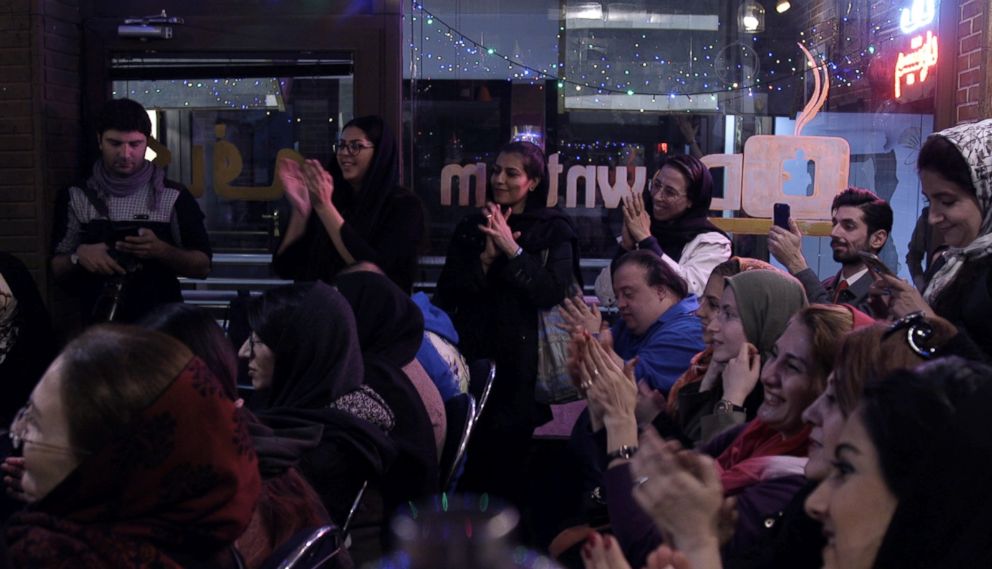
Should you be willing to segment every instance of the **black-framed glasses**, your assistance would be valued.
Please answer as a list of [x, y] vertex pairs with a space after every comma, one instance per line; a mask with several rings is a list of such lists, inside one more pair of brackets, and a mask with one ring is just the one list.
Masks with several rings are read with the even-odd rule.
[[335, 153], [345, 153], [351, 155], [356, 155], [364, 149], [370, 149], [375, 147], [371, 144], [365, 144], [356, 140], [349, 141], [339, 140], [331, 146]]
[[936, 355], [937, 347], [925, 345], [934, 335], [934, 329], [921, 310], [906, 315], [893, 323], [883, 336], [883, 340], [894, 334], [906, 330], [906, 341], [908, 345], [916, 354], [925, 359], [931, 359]]
[[33, 405], [29, 402], [19, 410], [11, 424], [8, 434], [10, 438], [13, 449], [18, 451], [22, 450], [24, 444], [28, 443], [39, 449], [54, 452], [77, 454], [90, 454], [87, 451], [68, 446], [56, 445], [39, 441], [26, 437], [27, 426], [30, 420], [30, 416]]

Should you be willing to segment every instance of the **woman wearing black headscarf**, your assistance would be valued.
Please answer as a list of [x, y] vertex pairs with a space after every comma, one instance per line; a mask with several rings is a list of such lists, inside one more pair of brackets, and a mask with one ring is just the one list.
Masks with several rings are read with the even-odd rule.
[[[680, 155], [668, 159], [655, 175], [645, 195], [632, 195], [622, 206], [624, 221], [621, 246], [616, 256], [617, 259], [628, 251], [639, 249], [651, 250], [668, 263], [687, 282], [690, 292], [701, 297], [710, 274], [716, 266], [730, 258], [732, 247], [727, 235], [708, 220], [712, 197], [713, 182], [708, 168], [698, 159], [689, 155]], [[597, 282], [597, 291], [603, 304], [610, 305], [613, 294], [610, 275], [605, 271]]]
[[299, 469], [316, 490], [333, 521], [343, 525], [348, 517], [350, 508], [365, 482], [369, 482], [362, 505], [352, 525], [352, 557], [358, 564], [381, 555], [382, 528], [389, 510], [382, 498], [385, 476], [398, 451], [388, 435], [396, 425], [393, 411], [378, 393], [363, 383], [369, 371], [363, 362], [351, 309], [340, 293], [325, 284], [319, 283], [288, 286], [268, 291], [249, 305], [248, 315], [252, 333], [241, 349], [240, 356], [249, 360], [249, 374], [257, 391], [251, 405], [259, 419], [271, 429], [271, 433], [252, 433], [257, 438], [269, 438], [299, 462]]
[[330, 173], [316, 160], [308, 159], [302, 165], [286, 158], [280, 162], [279, 175], [293, 208], [289, 225], [273, 259], [274, 270], [279, 276], [300, 281], [322, 280], [329, 282], [341, 269], [358, 261], [374, 262], [403, 290], [410, 292], [416, 270], [417, 256], [424, 237], [425, 226], [422, 202], [416, 195], [400, 186], [399, 153], [397, 141], [379, 116], [357, 117], [346, 124], [335, 147], [336, 160], [329, 164]]
[[423, 337], [423, 316], [416, 304], [385, 276], [368, 270], [341, 274], [335, 281], [337, 288], [351, 306], [355, 317], [358, 336], [366, 368], [366, 384], [376, 390], [395, 412], [396, 427], [391, 435], [400, 452], [388, 476], [392, 482], [388, 491], [395, 502], [404, 501], [434, 494], [438, 488], [438, 455], [431, 411], [427, 408], [429, 398], [420, 394], [420, 387], [433, 390], [443, 421], [444, 406], [439, 394], [428, 378], [426, 385], [417, 386], [403, 368], [414, 361]]
[[502, 147], [491, 173], [491, 200], [480, 214], [468, 216], [456, 228], [438, 284], [435, 303], [451, 315], [461, 339], [460, 349], [471, 359], [486, 358], [495, 359], [497, 374], [486, 410], [473, 437], [462, 488], [490, 491], [519, 501], [525, 474], [523, 464], [534, 427], [550, 419], [549, 407], [537, 404], [534, 396], [538, 365], [538, 313], [562, 302], [579, 276], [577, 237], [570, 221], [560, 209], [547, 207], [548, 177], [544, 153], [532, 143], [514, 142]]

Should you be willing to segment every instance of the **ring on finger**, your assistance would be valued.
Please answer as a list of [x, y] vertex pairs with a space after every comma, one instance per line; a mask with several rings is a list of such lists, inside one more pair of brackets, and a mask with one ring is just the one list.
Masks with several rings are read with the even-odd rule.
[[593, 374], [597, 376], [600, 375], [600, 370], [599, 372], [598, 368], [594, 368], [593, 370]]
[[649, 477], [645, 476], [641, 476], [634, 480], [633, 485], [634, 488], [637, 488], [645, 484], [649, 479]]
[[592, 382], [590, 381], [582, 381], [584, 382], [580, 383], [580, 387], [584, 390], [588, 390], [592, 386]]

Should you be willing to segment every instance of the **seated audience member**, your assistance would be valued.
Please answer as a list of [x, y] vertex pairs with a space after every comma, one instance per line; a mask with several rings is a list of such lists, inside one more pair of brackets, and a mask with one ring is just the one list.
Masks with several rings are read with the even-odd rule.
[[434, 382], [445, 402], [454, 396], [467, 391], [470, 378], [468, 365], [465, 359], [458, 350], [459, 336], [449, 316], [442, 310], [432, 304], [428, 296], [423, 292], [416, 292], [411, 298], [421, 311], [424, 319], [424, 338], [417, 353], [417, 359]]
[[20, 483], [30, 506], [9, 521], [5, 534], [7, 563], [15, 567], [146, 567], [150, 568], [237, 567], [233, 544], [249, 523], [260, 491], [259, 471], [247, 429], [234, 404], [209, 369], [180, 342], [162, 334], [134, 327], [96, 326], [72, 341], [51, 365], [10, 429], [17, 446], [23, 446], [25, 469]]
[[[859, 312], [853, 312], [855, 330], [843, 337], [825, 392], [803, 412], [803, 419], [811, 425], [809, 460], [805, 470], [808, 483], [778, 515], [770, 517], [765, 526], [763, 539], [757, 546], [739, 554], [723, 556], [723, 568], [819, 568], [823, 566], [821, 551], [825, 543], [822, 524], [805, 513], [804, 503], [819, 483], [827, 479], [845, 421], [855, 411], [864, 386], [897, 370], [911, 368], [927, 360], [919, 349], [936, 356], [961, 349], [954, 340], [956, 329], [944, 319], [913, 319], [891, 325], [873, 324], [871, 318]], [[718, 516], [723, 489], [718, 480], [704, 474], [714, 468], [712, 462], [702, 456], [679, 451], [677, 446], [667, 445], [651, 433], [641, 437], [640, 450], [632, 462], [633, 475], [650, 479], [635, 491], [635, 497], [658, 525], [696, 566], [718, 569], [722, 566], [706, 560], [719, 560], [719, 537], [712, 520]], [[914, 348], [907, 340], [906, 332], [915, 325], [925, 332]]]
[[[220, 381], [225, 393], [236, 405], [246, 421], [259, 459], [259, 467], [263, 482], [261, 495], [250, 524], [237, 542], [238, 549], [250, 569], [257, 569], [267, 560], [272, 552], [301, 530], [323, 526], [330, 522], [328, 514], [315, 491], [296, 469], [297, 460], [292, 451], [295, 441], [277, 436], [271, 428], [265, 426], [246, 409], [239, 409], [243, 402], [238, 396], [236, 387], [237, 355], [224, 332], [207, 310], [187, 304], [169, 304], [158, 308], [144, 318], [141, 324], [147, 328], [164, 333], [181, 341], [203, 362]], [[347, 551], [337, 555], [337, 562], [350, 566]]]
[[868, 190], [852, 187], [841, 192], [834, 199], [831, 208], [832, 220], [831, 243], [834, 261], [841, 263], [841, 269], [836, 275], [821, 282], [803, 256], [802, 243], [802, 234], [794, 220], [790, 220], [790, 231], [773, 225], [768, 236], [768, 248], [772, 255], [793, 275], [803, 284], [810, 303], [826, 303], [849, 304], [868, 314], [873, 314], [869, 294], [869, 289], [873, 280], [859, 253], [866, 252], [878, 254], [887, 241], [892, 229], [893, 213], [889, 204]]
[[[666, 393], [675, 381], [689, 366], [692, 356], [704, 348], [702, 326], [695, 312], [699, 307], [698, 299], [688, 291], [685, 281], [657, 256], [647, 251], [634, 251], [623, 256], [617, 261], [613, 278], [621, 320], [612, 327], [613, 348], [625, 361], [636, 357], [635, 373], [637, 378], [652, 389]], [[579, 297], [564, 300], [562, 313], [574, 330], [580, 327], [597, 334], [603, 322], [599, 309], [586, 305]]]
[[24, 264], [12, 255], [0, 251], [0, 387], [3, 395], [0, 399], [0, 425], [9, 425], [23, 401], [27, 398], [57, 352], [57, 343], [52, 331], [51, 320], [33, 279]]
[[438, 462], [446, 431], [446, 416], [443, 402], [437, 389], [415, 358], [423, 337], [423, 320], [420, 311], [408, 296], [385, 276], [376, 272], [359, 271], [340, 274], [335, 281], [335, 285], [350, 305], [355, 316], [357, 333], [366, 368], [366, 384], [377, 391], [394, 412], [396, 427], [391, 436], [401, 452], [393, 468], [404, 472], [397, 480], [403, 487], [391, 487], [389, 491], [398, 491], [395, 497], [400, 501], [432, 495], [438, 488]]
[[316, 491], [332, 519], [343, 525], [357, 497], [368, 483], [351, 528], [351, 557], [358, 563], [377, 558], [382, 552], [383, 525], [392, 506], [383, 502], [385, 475], [398, 451], [389, 436], [396, 424], [394, 412], [377, 392], [363, 383], [371, 371], [364, 365], [351, 309], [341, 294], [326, 284], [319, 283], [288, 286], [270, 290], [249, 303], [248, 318], [252, 332], [238, 354], [249, 361], [249, 374], [256, 391], [250, 404], [257, 416], [273, 433], [255, 433], [278, 444], [285, 453], [286, 460], [297, 462], [300, 471]]
[[701, 381], [709, 367], [713, 356], [712, 334], [707, 328], [719, 312], [726, 278], [751, 270], [776, 270], [773, 266], [763, 261], [744, 257], [730, 257], [732, 258], [716, 266], [711, 273], [699, 301], [699, 308], [695, 311], [703, 326], [703, 340], [706, 347], [703, 351], [693, 356], [689, 369], [678, 379], [669, 391], [665, 408], [670, 416], [676, 416], [678, 411], [678, 394], [685, 385]]
[[[760, 539], [765, 520], [780, 511], [805, 482], [803, 475], [809, 441], [809, 429], [802, 421], [801, 414], [823, 390], [838, 338], [852, 326], [851, 313], [841, 308], [811, 307], [803, 310], [790, 320], [786, 330], [776, 342], [760, 372], [765, 396], [756, 418], [723, 433], [702, 447], [701, 452], [715, 459], [724, 496], [736, 498], [737, 520], [724, 552], [730, 553], [747, 550]], [[659, 545], [661, 536], [645, 512], [634, 503], [633, 486], [629, 460], [637, 446], [637, 431], [632, 413], [636, 392], [631, 379], [624, 376], [619, 359], [607, 352], [596, 342], [585, 342], [581, 380], [589, 385], [588, 396], [603, 413], [603, 422], [607, 427], [609, 467], [606, 473], [606, 497], [613, 531], [634, 565], [640, 566], [649, 552]], [[637, 478], [639, 485], [647, 482]]]
[[807, 304], [801, 285], [793, 278], [776, 270], [752, 270], [726, 279], [719, 310], [711, 319], [708, 330], [712, 337], [713, 356], [702, 380], [683, 386], [678, 395], [678, 413], [674, 418], [681, 433], [692, 442], [707, 442], [725, 429], [752, 419], [764, 399], [758, 378], [762, 363], [768, 361], [775, 344], [786, 328], [791, 317]]
[[911, 371], [898, 372], [880, 383], [866, 388], [859, 406], [845, 424], [836, 447], [832, 472], [806, 500], [808, 514], [822, 523], [829, 538], [823, 550], [824, 568], [893, 568], [916, 567], [936, 568], [987, 567], [992, 565], [992, 517], [992, 487], [987, 483], [992, 475], [992, 439], [987, 435], [988, 409], [992, 402], [992, 369], [986, 365], [950, 357], [926, 363]]
[[[713, 182], [708, 167], [694, 156], [680, 155], [668, 159], [653, 177], [647, 196], [633, 195], [622, 204], [623, 226], [617, 258], [633, 250], [647, 250], [658, 256], [681, 278], [685, 280], [689, 291], [696, 296], [700, 296], [713, 268], [731, 256], [732, 245], [726, 234], [707, 219], [712, 199]], [[600, 300], [605, 305], [610, 306], [609, 298], [616, 290], [610, 291], [609, 282], [601, 282], [606, 275], [605, 271], [597, 281], [597, 291], [601, 291]]]
[[987, 359], [992, 357], [992, 232], [992, 152], [988, 142], [992, 134], [992, 118], [976, 123], [961, 125], [932, 134], [921, 147], [917, 163], [923, 193], [930, 205], [929, 220], [948, 247], [942, 256], [942, 266], [936, 270], [922, 296], [912, 284], [893, 276], [880, 275], [873, 291], [887, 301], [889, 316], [899, 318], [917, 311], [946, 318], [981, 347]]
[[179, 303], [161, 305], [149, 313], [139, 323], [142, 327], [166, 334], [182, 342], [199, 358], [204, 362], [221, 384], [226, 394], [233, 402], [239, 399], [237, 392], [237, 353], [221, 328], [207, 310], [191, 305]]

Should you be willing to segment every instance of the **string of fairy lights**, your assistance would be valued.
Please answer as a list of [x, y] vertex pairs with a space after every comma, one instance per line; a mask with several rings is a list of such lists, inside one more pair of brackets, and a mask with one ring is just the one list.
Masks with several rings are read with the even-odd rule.
[[[473, 68], [497, 75], [503, 70], [507, 80], [540, 81], [555, 81], [559, 89], [573, 95], [641, 95], [653, 97], [715, 97], [722, 93], [747, 93], [781, 91], [784, 84], [805, 74], [808, 69], [803, 58], [778, 55], [768, 51], [758, 54], [758, 37], [724, 47], [704, 43], [690, 61], [674, 62], [661, 55], [649, 53], [651, 39], [645, 34], [633, 37], [630, 55], [621, 51], [589, 62], [584, 69], [574, 64], [567, 69], [558, 62], [539, 64], [528, 62], [518, 53], [508, 53], [472, 37], [427, 8], [420, 0], [411, 0], [413, 25], [420, 28], [420, 45], [413, 36], [409, 46], [413, 52], [420, 79], [432, 79], [432, 71], [448, 79], [453, 72], [470, 72]], [[858, 50], [840, 55], [837, 61], [829, 61], [825, 55], [817, 52], [816, 45], [823, 45], [823, 37], [837, 30], [799, 32], [800, 39], [818, 57], [818, 64], [826, 64], [836, 87], [852, 87], [866, 76], [866, 62], [876, 55], [880, 44], [894, 41], [897, 37], [877, 37], [894, 23], [874, 21], [869, 32], [875, 37]], [[549, 50], [556, 58], [559, 49], [586, 48], [591, 52], [597, 49], [595, 33], [584, 29], [585, 36], [570, 31], [570, 36], [581, 36], [581, 41], [589, 40], [588, 44], [576, 45], [577, 40], [569, 36], [568, 46], [558, 47], [566, 27], [561, 25]], [[730, 62], [730, 72], [738, 77], [721, 82], [718, 68], [721, 58]], [[430, 47], [433, 39], [447, 40], [453, 47], [455, 56]], [[754, 62], [750, 67], [739, 62], [749, 58]], [[727, 54], [730, 48], [741, 51], [737, 54]], [[769, 68], [758, 73], [762, 62]], [[843, 39], [849, 43], [852, 38], [848, 36]]]

